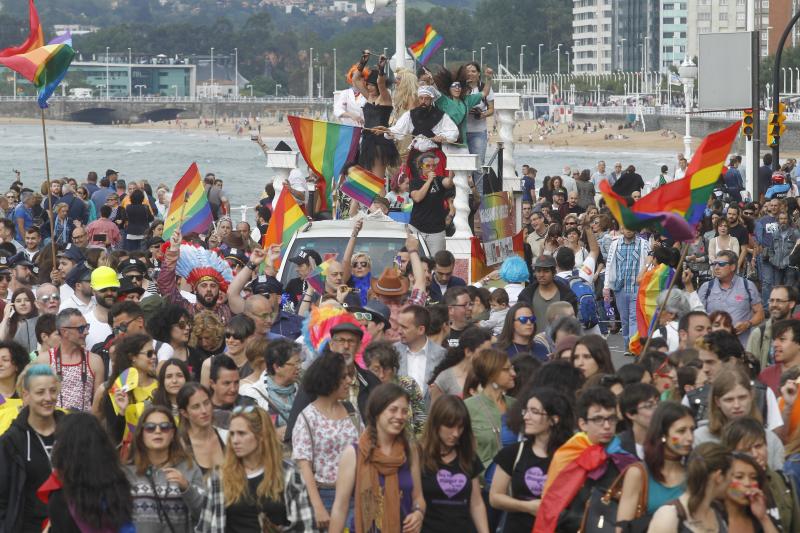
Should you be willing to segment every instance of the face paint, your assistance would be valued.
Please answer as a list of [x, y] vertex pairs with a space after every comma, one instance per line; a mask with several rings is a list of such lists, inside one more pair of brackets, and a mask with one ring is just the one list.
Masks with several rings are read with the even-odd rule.
[[732, 480], [729, 485], [728, 489], [728, 493], [731, 498], [736, 499], [747, 499], [747, 492], [745, 488], [740, 481], [736, 480]]

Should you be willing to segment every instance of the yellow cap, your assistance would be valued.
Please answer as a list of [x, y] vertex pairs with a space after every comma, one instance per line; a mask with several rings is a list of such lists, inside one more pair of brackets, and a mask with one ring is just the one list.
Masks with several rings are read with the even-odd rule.
[[91, 286], [93, 290], [100, 291], [107, 288], [113, 287], [120, 288], [120, 283], [115, 270], [106, 266], [101, 266], [94, 270], [91, 275]]

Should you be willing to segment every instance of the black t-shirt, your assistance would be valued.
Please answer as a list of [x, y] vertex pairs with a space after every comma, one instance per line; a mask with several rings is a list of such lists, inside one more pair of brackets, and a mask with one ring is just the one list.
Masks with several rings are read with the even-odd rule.
[[[52, 470], [48, 458], [52, 453], [52, 449], [55, 443], [55, 433], [47, 436], [41, 435], [31, 430], [29, 436], [29, 448], [31, 455], [30, 460], [26, 462], [26, 469], [25, 484], [23, 489], [24, 499], [21, 522], [23, 531], [40, 531], [42, 522], [47, 518], [47, 506], [35, 495], [40, 486], [45, 482], [50, 475]], [[1, 483], [9, 483], [9, 479], [3, 479]]]
[[458, 347], [460, 343], [460, 337], [464, 330], [458, 330], [451, 328], [450, 333], [447, 339], [447, 342], [450, 347]]
[[[445, 200], [447, 196], [447, 191], [443, 185], [443, 177], [436, 176], [434, 182], [430, 187], [425, 197], [419, 202], [414, 203], [411, 213], [410, 222], [412, 226], [421, 232], [426, 233], [438, 233], [445, 230], [445, 219], [448, 212], [445, 206]], [[420, 190], [425, 185], [425, 180], [416, 178], [412, 178], [410, 184], [410, 191]]]
[[226, 507], [226, 518], [225, 533], [262, 533], [262, 528], [259, 523], [259, 514], [264, 513], [269, 520], [276, 526], [289, 525], [286, 514], [286, 509], [283, 501], [262, 500], [257, 504], [254, 496], [257, 492], [257, 488], [263, 479], [263, 472], [253, 477], [249, 477], [247, 481], [247, 494], [236, 503]]
[[484, 469], [479, 458], [475, 457], [470, 472], [466, 472], [461, 468], [458, 458], [446, 465], [441, 465], [436, 472], [423, 471], [421, 476], [423, 495], [426, 502], [426, 511], [422, 531], [429, 533], [465, 533], [477, 531], [470, 516], [470, 503], [472, 491], [472, 479], [479, 475]]
[[741, 247], [747, 246], [749, 242], [749, 235], [747, 229], [741, 222], [735, 226], [729, 226], [729, 233], [737, 239]]
[[[495, 456], [495, 464], [511, 477], [511, 494], [515, 499], [529, 501], [541, 498], [543, 488], [546, 480], [546, 476], [550, 463], [550, 458], [539, 457], [534, 454], [530, 442], [526, 441], [523, 446], [523, 450], [515, 467], [514, 463], [519, 451], [520, 443], [515, 443], [504, 448]], [[535, 517], [527, 513], [515, 512], [508, 512], [504, 533], [529, 533], [532, 529]]]
[[293, 304], [295, 304], [299, 309], [299, 305], [303, 292], [303, 287], [304, 281], [297, 277], [290, 280], [287, 284], [285, 288], [285, 293], [288, 294]]

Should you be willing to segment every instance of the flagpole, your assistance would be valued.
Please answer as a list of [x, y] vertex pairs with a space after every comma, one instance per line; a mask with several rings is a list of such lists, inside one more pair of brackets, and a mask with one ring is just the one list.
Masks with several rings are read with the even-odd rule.
[[[681, 269], [688, 250], [689, 242], [682, 243], [682, 249], [680, 258], [675, 270], [675, 274], [674, 274], [666, 292], [666, 295], [663, 301], [656, 311], [654, 318], [657, 319], [663, 311], [669, 298], [671, 292], [678, 278], [681, 274]], [[652, 333], [648, 331], [648, 336], [641, 353], [643, 355], [646, 353], [652, 339]]]
[[190, 193], [188, 190], [184, 192], [184, 196], [179, 219], [178, 230], [182, 232], [182, 225], [184, 221], [185, 216], [185, 212], [186, 206], [190, 197]]
[[48, 194], [48, 214], [51, 239], [51, 249], [53, 265], [53, 269], [55, 270], [57, 266], [55, 237], [54, 232], [54, 222], [52, 205], [53, 199], [51, 191], [51, 186], [48, 151], [46, 131], [44, 109], [40, 107], [42, 131], [43, 136], [46, 173], [46, 179]]

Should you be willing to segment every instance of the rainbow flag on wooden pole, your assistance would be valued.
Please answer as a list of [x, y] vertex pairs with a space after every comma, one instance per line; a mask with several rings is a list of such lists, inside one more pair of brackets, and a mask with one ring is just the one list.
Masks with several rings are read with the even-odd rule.
[[166, 218], [164, 224], [163, 237], [166, 241], [178, 227], [182, 234], [195, 233], [202, 233], [210, 227], [213, 221], [213, 217], [200, 173], [196, 163], [192, 163], [188, 170], [178, 182], [174, 188]]
[[291, 127], [300, 152], [311, 171], [324, 180], [324, 191], [320, 191], [320, 210], [327, 210], [331, 208], [333, 201], [334, 184], [339, 178], [344, 167], [356, 159], [362, 128], [358, 127], [298, 117], [289, 115], [288, 120]]
[[426, 24], [424, 37], [419, 41], [409, 46], [409, 50], [413, 57], [422, 65], [426, 65], [435, 52], [442, 46], [444, 41], [442, 37], [434, 30], [430, 24]]
[[266, 249], [275, 244], [280, 244], [281, 248], [281, 257], [284, 255], [294, 233], [298, 231], [302, 226], [308, 222], [308, 219], [291, 194], [286, 186], [281, 191], [281, 192], [274, 206], [272, 214], [267, 231], [262, 240], [262, 247]]
[[63, 79], [74, 57], [75, 52], [71, 45], [71, 39], [68, 35], [66, 38], [58, 38], [52, 43], [35, 49], [25, 53], [0, 58], [0, 64], [20, 74], [37, 88], [39, 107], [43, 109], [47, 108], [47, 101]]
[[631, 352], [638, 355], [642, 352], [642, 340], [649, 338], [658, 325], [657, 299], [660, 293], [669, 290], [676, 271], [664, 263], [644, 273], [640, 282], [636, 302], [637, 331], [631, 336], [629, 347]]
[[357, 165], [353, 165], [348, 169], [346, 181], [340, 187], [341, 192], [347, 195], [369, 208], [375, 198], [385, 191], [385, 178], [381, 178], [367, 170]]
[[43, 31], [33, 0], [29, 0], [29, 34], [27, 38], [21, 45], [10, 47], [0, 50], [0, 58], [23, 54], [44, 46], [45, 45]]

